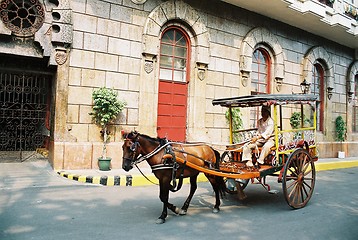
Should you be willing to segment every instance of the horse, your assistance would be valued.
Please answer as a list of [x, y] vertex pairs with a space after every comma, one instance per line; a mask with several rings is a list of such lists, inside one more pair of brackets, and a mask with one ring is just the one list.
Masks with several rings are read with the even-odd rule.
[[[145, 161], [150, 165], [155, 176], [159, 181], [160, 192], [159, 197], [163, 205], [163, 210], [156, 222], [158, 224], [164, 223], [167, 216], [167, 208], [176, 214], [182, 215], [186, 215], [190, 202], [197, 188], [197, 177], [200, 172], [194, 169], [187, 167], [183, 164], [177, 163], [175, 158], [181, 158], [201, 166], [215, 167], [219, 163], [220, 153], [209, 146], [205, 144], [188, 144], [177, 142], [170, 142], [165, 138], [153, 138], [135, 131], [127, 132], [122, 131], [122, 135], [124, 139], [124, 143], [122, 147], [123, 151], [123, 159], [122, 168], [127, 172], [140, 162]], [[181, 186], [183, 178], [190, 177], [190, 192], [181, 209], [177, 207], [169, 202], [169, 191], [175, 192], [179, 190]], [[221, 177], [205, 174], [212, 186], [215, 193], [216, 200], [212, 211], [216, 213], [220, 211], [220, 198], [225, 194], [226, 188], [224, 179]], [[177, 178], [179, 183], [177, 184]]]

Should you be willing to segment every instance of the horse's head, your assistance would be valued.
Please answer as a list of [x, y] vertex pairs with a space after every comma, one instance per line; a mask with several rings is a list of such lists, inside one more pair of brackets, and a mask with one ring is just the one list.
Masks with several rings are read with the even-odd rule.
[[122, 167], [125, 171], [129, 171], [133, 168], [133, 164], [138, 157], [141, 153], [140, 145], [138, 141], [139, 133], [135, 131], [127, 132], [122, 131], [122, 135], [124, 139], [124, 143], [122, 147], [123, 151], [123, 158]]

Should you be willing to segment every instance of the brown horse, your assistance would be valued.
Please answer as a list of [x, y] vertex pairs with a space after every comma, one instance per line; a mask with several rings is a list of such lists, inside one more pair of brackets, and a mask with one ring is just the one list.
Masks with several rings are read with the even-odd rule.
[[[164, 138], [154, 138], [133, 131], [128, 133], [122, 132], [123, 136], [125, 140], [123, 146], [123, 162], [122, 167], [125, 171], [129, 171], [135, 165], [142, 161], [146, 160], [151, 167], [154, 174], [159, 181], [160, 191], [160, 199], [163, 203], [163, 209], [161, 214], [156, 223], [164, 223], [167, 216], [167, 208], [179, 215], [185, 215], [189, 206], [191, 200], [197, 188], [197, 179], [199, 171], [193, 169], [185, 166], [185, 164], [178, 164], [174, 159], [181, 158], [185, 160], [201, 166], [215, 167], [220, 158], [220, 154], [209, 146], [204, 144], [195, 144], [173, 143]], [[190, 177], [190, 192], [181, 209], [168, 202], [169, 198], [169, 191], [176, 191], [180, 189], [183, 178]], [[216, 200], [213, 212], [219, 212], [220, 200], [220, 195], [224, 194], [226, 187], [223, 178], [211, 175], [206, 175], [214, 190], [215, 194]], [[178, 178], [178, 186], [176, 183]]]

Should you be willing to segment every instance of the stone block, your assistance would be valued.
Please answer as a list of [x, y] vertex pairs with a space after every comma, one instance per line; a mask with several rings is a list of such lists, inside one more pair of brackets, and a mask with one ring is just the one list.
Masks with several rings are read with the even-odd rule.
[[68, 104], [77, 104], [92, 105], [92, 88], [82, 87], [73, 86], [69, 86], [68, 91]]
[[86, 8], [86, 1], [88, 0], [78, 0], [74, 1], [71, 1], [71, 7], [74, 13], [75, 12], [80, 12], [84, 13]]
[[71, 85], [80, 86], [81, 84], [81, 78], [82, 70], [80, 68], [76, 68], [70, 67], [69, 70], [69, 85]]
[[105, 85], [106, 77], [106, 72], [104, 71], [89, 69], [82, 69], [81, 86], [92, 87], [101, 87]]
[[112, 158], [111, 165], [113, 170], [114, 169], [120, 169], [122, 166], [122, 160], [123, 154], [122, 147], [123, 143], [122, 141], [120, 142], [112, 142], [107, 145], [107, 156]]
[[139, 91], [140, 89], [140, 76], [138, 75], [129, 75], [129, 78], [128, 89], [132, 91]]
[[124, 90], [128, 90], [128, 74], [121, 73], [115, 72], [106, 72], [106, 87], [111, 88]]
[[71, 54], [70, 61], [70, 66], [73, 67], [93, 68], [95, 67], [95, 63], [94, 58], [95, 60], [95, 54], [94, 52], [86, 51], [75, 49], [74, 49], [69, 53]]
[[79, 117], [79, 105], [68, 105], [68, 109], [67, 120], [68, 123], [78, 123]]
[[[123, 100], [125, 100], [127, 103], [127, 108], [138, 108], [139, 104], [139, 93], [137, 92], [123, 91], [119, 91], [118, 98], [118, 99]], [[152, 107], [150, 110], [153, 111]]]
[[99, 34], [84, 33], [84, 38], [83, 49], [86, 50], [94, 51], [99, 52], [106, 52], [107, 50], [108, 37], [107, 36], [97, 35]]
[[135, 25], [123, 23], [121, 25], [121, 29], [120, 36], [121, 38], [131, 40], [131, 41], [142, 42], [142, 39], [143, 29], [142, 25], [138, 26], [139, 25]]
[[139, 121], [138, 115], [139, 117], [138, 109], [128, 109], [127, 124], [132, 125], [138, 125]]
[[103, 19], [99, 18], [97, 24], [97, 33], [102, 35], [115, 37], [119, 37], [121, 32], [122, 31], [123, 31], [122, 27], [123, 25], [119, 22], [107, 19]]
[[130, 23], [132, 22], [133, 10], [133, 9], [118, 5], [111, 4], [110, 15], [110, 19]]
[[109, 38], [108, 45], [108, 53], [113, 54], [124, 56], [130, 56], [131, 48], [131, 43], [129, 40], [114, 38]]
[[118, 56], [108, 54], [100, 53], [96, 53], [95, 56], [95, 68], [100, 70], [117, 71], [118, 69]]
[[118, 71], [121, 72], [132, 74], [136, 74], [139, 75], [141, 68], [141, 60], [139, 59], [127, 57], [119, 57], [119, 64]]
[[73, 40], [72, 47], [75, 49], [83, 49], [83, 34], [85, 33], [78, 31], [74, 31], [73, 34]]
[[97, 125], [93, 123], [88, 125], [88, 141], [91, 142], [102, 142], [103, 140], [101, 132], [101, 128]]
[[49, 156], [52, 166], [54, 170], [59, 170], [64, 169], [64, 154], [65, 150], [64, 145], [66, 145], [62, 142], [56, 142], [50, 141], [49, 150], [50, 156]]
[[109, 18], [110, 11], [111, 5], [110, 3], [103, 1], [87, 1], [86, 6], [86, 13], [90, 15], [92, 15], [103, 18]]
[[96, 33], [97, 25], [97, 17], [95, 17], [83, 14], [75, 13], [73, 13], [73, 30], [76, 31], [80, 31], [92, 33]]
[[136, 58], [141, 58], [142, 56], [142, 43], [140, 42], [133, 42], [133, 40], [130, 44], [130, 52], [129, 56]]
[[79, 121], [80, 123], [84, 123], [88, 124], [92, 123], [92, 119], [91, 115], [88, 114], [92, 111], [92, 106], [84, 105], [79, 105]]
[[64, 154], [65, 152], [64, 159], [64, 169], [69, 169], [73, 170], [78, 169], [91, 169], [92, 167], [92, 143], [82, 142], [77, 143], [71, 142], [66, 142], [64, 148]]
[[80, 123], [82, 124], [71, 124], [71, 129], [70, 134], [76, 138], [77, 142], [84, 142], [88, 141], [88, 134], [89, 136], [88, 129], [88, 124], [84, 124]]

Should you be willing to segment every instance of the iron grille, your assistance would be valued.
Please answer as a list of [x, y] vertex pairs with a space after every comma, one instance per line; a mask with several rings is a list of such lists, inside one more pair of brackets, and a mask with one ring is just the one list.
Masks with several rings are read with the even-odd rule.
[[0, 71], [0, 151], [33, 151], [43, 146], [45, 138], [49, 136], [49, 103], [50, 98], [49, 89], [51, 81], [51, 75], [18, 73], [9, 73]]

